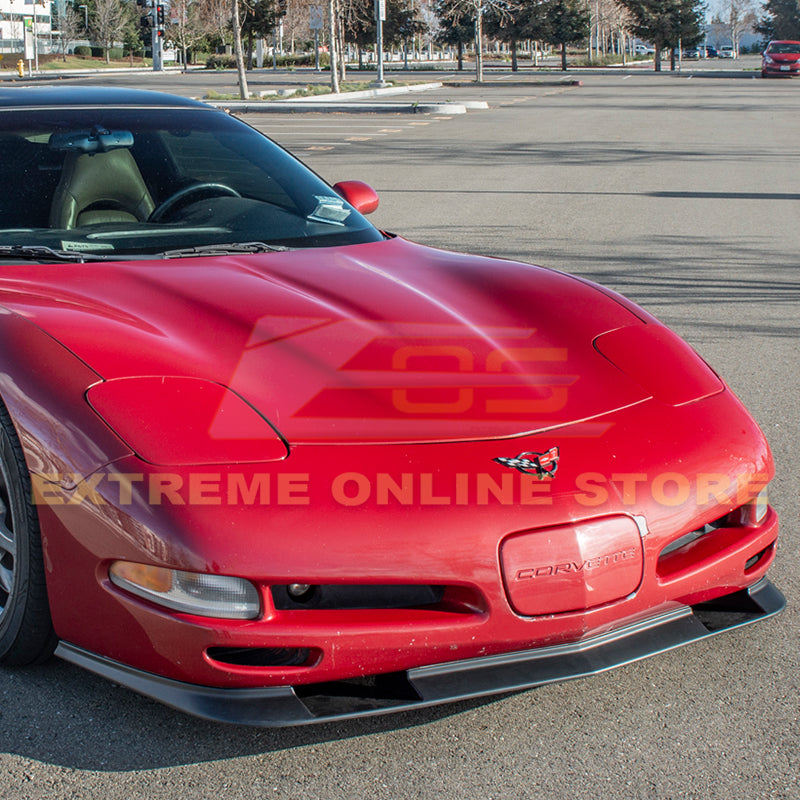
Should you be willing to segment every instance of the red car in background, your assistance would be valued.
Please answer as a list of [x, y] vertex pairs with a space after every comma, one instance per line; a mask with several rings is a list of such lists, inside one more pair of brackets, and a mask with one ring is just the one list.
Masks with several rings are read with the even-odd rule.
[[762, 56], [762, 65], [761, 72], [762, 78], [773, 77], [791, 77], [800, 74], [800, 41], [780, 40], [770, 41]]
[[779, 519], [766, 494], [775, 470], [769, 446], [754, 420], [714, 370], [679, 337], [634, 303], [585, 279], [527, 264], [436, 250], [376, 229], [363, 217], [377, 207], [377, 194], [359, 181], [328, 185], [271, 140], [219, 109], [164, 94], [106, 88], [0, 88], [0, 171], [6, 191], [0, 204], [0, 663], [23, 666], [56, 655], [168, 704], [210, 719], [257, 725], [291, 725], [435, 704], [589, 675], [778, 613], [785, 600], [765, 577], [775, 553]]

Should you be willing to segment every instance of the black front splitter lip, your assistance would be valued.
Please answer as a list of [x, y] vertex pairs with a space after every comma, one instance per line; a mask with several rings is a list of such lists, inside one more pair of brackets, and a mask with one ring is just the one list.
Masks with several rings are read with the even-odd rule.
[[786, 606], [784, 596], [765, 578], [753, 586], [699, 606], [687, 606], [608, 633], [574, 643], [428, 666], [374, 678], [292, 687], [246, 688], [220, 688], [196, 686], [137, 670], [61, 641], [55, 655], [126, 687], [188, 713], [213, 721], [264, 727], [280, 727], [334, 721], [413, 709], [527, 689], [555, 682], [590, 676], [777, 614]]

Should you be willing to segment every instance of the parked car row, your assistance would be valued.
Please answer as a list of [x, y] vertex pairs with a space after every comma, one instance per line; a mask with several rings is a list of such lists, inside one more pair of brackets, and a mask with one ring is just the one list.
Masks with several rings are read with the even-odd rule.
[[[689, 48], [682, 51], [682, 57], [688, 59], [713, 58], [736, 58], [737, 56], [732, 45], [726, 45], [716, 48], [710, 45], [704, 45], [699, 47]], [[633, 47], [636, 55], [650, 55], [655, 53], [655, 48], [649, 45], [638, 44]]]
[[719, 51], [714, 47], [710, 45], [706, 45], [684, 50], [682, 54], [683, 58], [689, 59], [712, 58], [716, 58], [720, 57]]

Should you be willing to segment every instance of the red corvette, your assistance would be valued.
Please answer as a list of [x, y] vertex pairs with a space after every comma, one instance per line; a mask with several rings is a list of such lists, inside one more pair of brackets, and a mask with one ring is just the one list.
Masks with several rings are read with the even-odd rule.
[[259, 725], [288, 725], [434, 704], [587, 675], [777, 613], [785, 601], [765, 577], [775, 551], [779, 520], [766, 499], [774, 463], [761, 431], [723, 381], [689, 346], [634, 303], [586, 280], [533, 266], [433, 250], [376, 230], [362, 217], [378, 205], [374, 191], [355, 181], [330, 187], [270, 140], [220, 110], [162, 94], [102, 89], [0, 88], [0, 260], [0, 500], [0, 659], [17, 666], [57, 655], [178, 708], [213, 719]]

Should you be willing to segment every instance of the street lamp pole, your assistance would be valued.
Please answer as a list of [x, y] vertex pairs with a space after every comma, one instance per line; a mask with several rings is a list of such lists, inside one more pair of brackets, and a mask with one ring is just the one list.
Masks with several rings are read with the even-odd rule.
[[374, 5], [375, 10], [376, 36], [377, 73], [376, 80], [372, 85], [380, 88], [388, 85], [384, 80], [383, 57], [383, 22], [386, 18], [386, 0], [375, 0]]
[[35, 68], [37, 72], [39, 68], [38, 49], [37, 20], [36, 5], [34, 1], [33, 10], [33, 21], [32, 26], [33, 44]]

